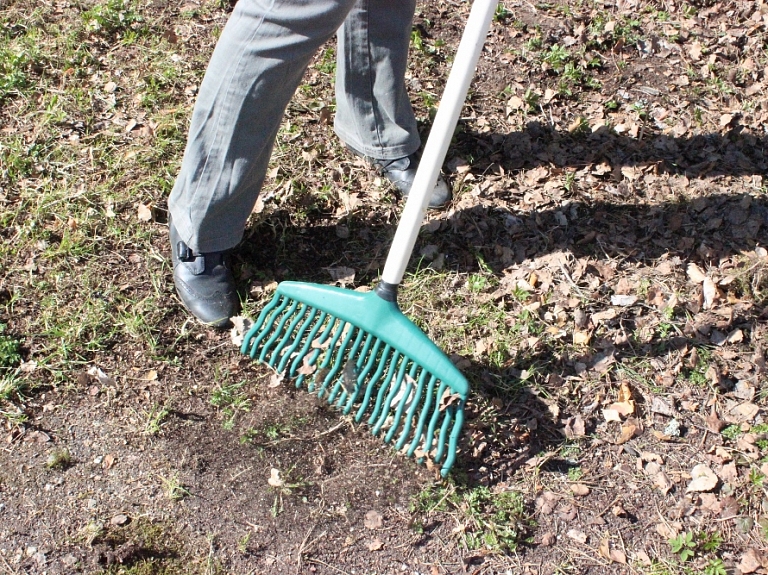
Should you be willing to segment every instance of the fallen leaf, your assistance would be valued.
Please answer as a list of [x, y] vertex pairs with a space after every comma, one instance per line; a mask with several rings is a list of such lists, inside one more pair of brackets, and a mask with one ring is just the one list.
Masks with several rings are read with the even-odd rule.
[[368, 529], [372, 529], [370, 530], [381, 528], [383, 524], [383, 517], [377, 510], [371, 510], [366, 513], [364, 520], [364, 526]]
[[280, 472], [277, 468], [272, 468], [271, 470], [269, 479], [267, 481], [270, 486], [274, 487], [279, 488], [284, 486], [284, 482], [280, 476]]
[[719, 479], [715, 473], [707, 466], [703, 464], [697, 464], [692, 470], [690, 474], [692, 479], [689, 483], [686, 490], [688, 492], [707, 492], [713, 490], [719, 482]]
[[613, 409], [603, 409], [602, 412], [604, 419], [608, 422], [617, 422], [621, 423], [621, 419], [620, 414], [617, 410]]
[[541, 541], [541, 545], [545, 546], [549, 546], [553, 545], [556, 541], [556, 535], [551, 532], [547, 532], [542, 535]]
[[282, 383], [284, 379], [284, 375], [281, 373], [274, 373], [270, 378], [268, 385], [268, 388], [274, 388], [279, 387]]
[[759, 407], [755, 404], [750, 402], [745, 402], [735, 406], [728, 411], [728, 414], [734, 422], [739, 423], [752, 421], [759, 411]]
[[632, 401], [632, 393], [631, 388], [627, 381], [621, 381], [618, 396], [618, 402], [628, 402]]
[[705, 417], [706, 424], [708, 430], [714, 433], [718, 433], [722, 430], [725, 425], [724, 423], [718, 416], [715, 406], [713, 405], [711, 408], [710, 414]]
[[140, 203], [137, 208], [137, 217], [139, 221], [146, 222], [152, 221], [153, 217], [153, 212], [151, 206], [146, 205]]
[[686, 269], [687, 274], [690, 280], [695, 283], [699, 284], [703, 282], [707, 276], [703, 270], [696, 264], [692, 263], [689, 263]]
[[671, 417], [674, 417], [675, 411], [673, 405], [665, 400], [659, 397], [654, 397], [651, 404], [651, 412]]
[[310, 355], [306, 355], [303, 360], [301, 367], [296, 372], [301, 375], [311, 375], [317, 370], [317, 366], [311, 362], [312, 356]]
[[663, 523], [657, 524], [656, 529], [657, 533], [665, 539], [672, 539], [678, 536], [683, 526], [679, 523], [676, 522], [672, 523]]
[[323, 340], [322, 336], [312, 341], [311, 346], [314, 349], [327, 349], [330, 345], [331, 339], [329, 338]]
[[611, 404], [606, 411], [610, 410], [616, 412], [621, 415], [625, 417], [634, 413], [635, 408], [634, 401], [625, 401]]
[[583, 532], [575, 529], [571, 529], [567, 531], [566, 535], [573, 540], [579, 543], [584, 544], [586, 543], [588, 539], [587, 535]]
[[704, 300], [704, 309], [709, 309], [713, 306], [716, 301], [718, 297], [718, 290], [716, 285], [712, 279], [708, 277], [706, 277], [703, 282], [703, 286], [702, 288]]
[[249, 330], [253, 323], [251, 319], [243, 316], [237, 316], [230, 318], [233, 326], [230, 331], [231, 341], [236, 347], [240, 347], [243, 343], [245, 335]]
[[738, 569], [742, 574], [747, 575], [755, 572], [763, 566], [763, 562], [757, 551], [751, 548], [742, 554], [740, 562], [738, 565]]
[[580, 437], [584, 437], [586, 434], [584, 419], [579, 415], [576, 416], [570, 417], [564, 422], [564, 434], [569, 439]]
[[550, 515], [554, 510], [560, 497], [556, 493], [549, 491], [544, 491], [535, 499], [535, 506], [538, 512], [543, 515]]
[[373, 539], [368, 545], [369, 552], [370, 551], [377, 551], [383, 549], [384, 545], [384, 543], [378, 538]]
[[642, 424], [638, 421], [633, 419], [628, 419], [625, 423], [621, 428], [621, 432], [620, 436], [617, 440], [617, 444], [622, 444], [641, 434], [643, 430]]
[[637, 302], [638, 298], [634, 295], [611, 295], [611, 304], [617, 306], [623, 307], [627, 307], [632, 305]]
[[120, 526], [124, 525], [128, 522], [129, 518], [124, 514], [119, 514], [114, 516], [110, 519], [110, 523], [111, 525]]
[[574, 495], [582, 497], [588, 495], [590, 491], [589, 487], [580, 483], [575, 484], [571, 485], [571, 490]]
[[654, 477], [654, 484], [662, 493], [666, 495], [674, 485], [664, 471], [659, 471]]
[[609, 544], [609, 540], [610, 539], [606, 538], [602, 540], [598, 550], [599, 554], [606, 559], [617, 563], [626, 564], [626, 555], [621, 551], [616, 549], [612, 549]]
[[93, 365], [88, 371], [89, 375], [96, 378], [99, 383], [106, 386], [110, 386], [115, 384], [115, 380], [104, 372], [99, 368]]
[[438, 409], [441, 412], [446, 410], [450, 406], [456, 404], [460, 404], [462, 397], [458, 394], [451, 393], [449, 388], [446, 388], [440, 401]]
[[573, 336], [573, 345], [585, 345], [589, 343], [591, 336], [591, 332], [581, 331], [574, 331]]

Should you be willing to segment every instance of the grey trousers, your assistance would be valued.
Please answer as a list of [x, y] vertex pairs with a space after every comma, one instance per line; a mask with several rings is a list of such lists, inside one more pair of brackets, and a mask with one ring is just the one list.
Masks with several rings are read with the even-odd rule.
[[317, 49], [336, 33], [338, 41], [337, 55], [335, 132], [346, 144], [370, 157], [392, 160], [415, 152], [420, 144], [416, 122], [404, 83], [415, 0], [239, 0], [219, 39], [199, 89], [181, 168], [169, 199], [169, 211], [181, 238], [196, 252], [224, 251], [238, 244], [263, 183], [278, 129], [287, 105]]

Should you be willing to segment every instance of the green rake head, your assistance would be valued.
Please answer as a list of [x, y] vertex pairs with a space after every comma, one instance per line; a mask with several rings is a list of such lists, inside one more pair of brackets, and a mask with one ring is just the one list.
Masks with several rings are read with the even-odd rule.
[[469, 387], [467, 381], [449, 359], [424, 333], [402, 314], [395, 301], [389, 301], [374, 292], [362, 293], [334, 287], [294, 282], [282, 282], [272, 300], [263, 310], [245, 337], [241, 352], [271, 366], [279, 373], [295, 380], [297, 389], [303, 386], [347, 414], [354, 410], [354, 419], [359, 422], [366, 416], [373, 433], [389, 443], [396, 439], [394, 447], [421, 460], [429, 458], [440, 467], [444, 477], [453, 465]]

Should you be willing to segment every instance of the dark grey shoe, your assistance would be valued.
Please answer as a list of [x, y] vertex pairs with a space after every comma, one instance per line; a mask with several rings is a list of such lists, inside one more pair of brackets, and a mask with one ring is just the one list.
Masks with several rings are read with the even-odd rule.
[[[404, 198], [409, 195], [419, 164], [419, 156], [415, 154], [392, 160], [377, 159], [368, 157], [352, 148], [348, 148], [355, 154], [365, 158], [386, 178], [394, 185]], [[443, 177], [439, 175], [428, 204], [430, 208], [442, 208], [452, 199], [451, 191]]]
[[205, 324], [218, 328], [226, 328], [231, 326], [230, 318], [237, 313], [239, 302], [235, 288], [233, 276], [224, 263], [223, 252], [195, 253], [182, 241], [169, 217], [170, 243], [171, 241], [174, 282], [178, 294], [187, 310]]

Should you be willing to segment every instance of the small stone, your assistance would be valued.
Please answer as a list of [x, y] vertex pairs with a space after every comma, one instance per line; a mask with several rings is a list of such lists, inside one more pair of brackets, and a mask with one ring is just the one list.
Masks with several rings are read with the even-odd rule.
[[119, 526], [125, 525], [129, 520], [129, 518], [124, 514], [118, 514], [111, 518], [110, 522], [112, 525]]
[[672, 437], [680, 437], [680, 424], [676, 419], [672, 419], [665, 428], [663, 432], [665, 436]]

